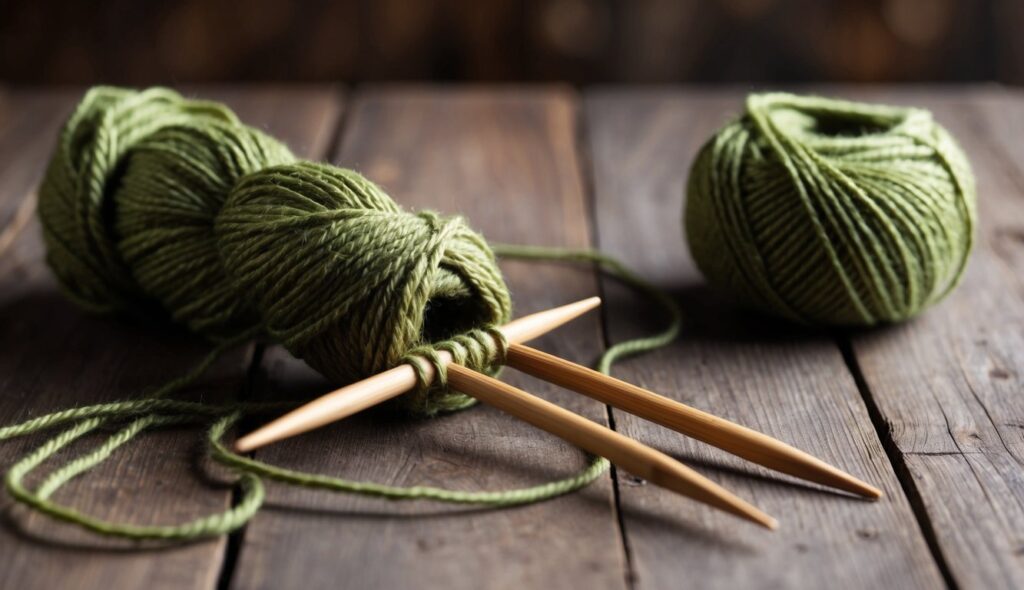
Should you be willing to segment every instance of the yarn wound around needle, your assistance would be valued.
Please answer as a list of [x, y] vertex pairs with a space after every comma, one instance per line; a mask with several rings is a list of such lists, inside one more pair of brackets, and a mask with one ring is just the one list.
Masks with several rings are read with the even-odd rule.
[[[664, 346], [679, 333], [679, 311], [669, 298], [610, 257], [594, 251], [518, 246], [492, 247], [459, 217], [403, 210], [376, 185], [352, 170], [297, 159], [283, 143], [241, 122], [225, 104], [184, 98], [169, 89], [132, 90], [99, 86], [89, 91], [66, 122], [40, 188], [38, 209], [49, 264], [66, 296], [86, 310], [156, 322], [172, 321], [209, 340], [214, 347], [191, 371], [131, 400], [63, 410], [0, 429], [1, 440], [61, 427], [66, 428], [10, 467], [4, 479], [8, 492], [19, 502], [46, 515], [103, 535], [139, 540], [187, 541], [225, 534], [245, 524], [262, 506], [265, 480], [318, 489], [401, 500], [422, 499], [458, 503], [504, 506], [535, 502], [579, 489], [604, 474], [610, 463], [594, 456], [582, 471], [551, 482], [520, 489], [488, 491], [449, 490], [428, 486], [399, 487], [286, 469], [233, 453], [221, 440], [245, 413], [282, 412], [294, 402], [213, 404], [178, 401], [168, 397], [194, 384], [223, 352], [256, 338], [279, 343], [335, 383], [353, 382], [417, 356], [436, 363], [438, 350], [448, 350], [460, 365], [492, 374], [501, 367], [505, 344], [495, 328], [509, 319], [512, 304], [495, 256], [594, 264], [663, 305], [669, 318], [662, 333], [609, 346], [598, 365], [606, 373], [617, 358]], [[210, 456], [238, 474], [239, 501], [229, 510], [177, 525], [142, 525], [101, 520], [51, 499], [64, 484], [94, 468], [149, 428], [190, 423], [207, 428]], [[396, 399], [393, 408], [425, 416], [465, 408], [475, 400], [453, 390], [440, 378]], [[25, 482], [36, 469], [86, 435], [111, 428], [115, 431], [88, 452], [55, 469], [34, 489]]]
[[[170, 90], [152, 89], [141, 92], [99, 87], [89, 92], [68, 121], [39, 193], [39, 208], [50, 265], [68, 295], [88, 310], [168, 317], [215, 342], [254, 332], [280, 344], [334, 382], [346, 383], [391, 367], [418, 345], [460, 336], [472, 367], [483, 371], [494, 356], [484, 349], [490, 341], [472, 329], [507, 322], [512, 309], [509, 294], [489, 245], [460, 218], [402, 211], [380, 188], [354, 171], [296, 159], [284, 144], [243, 123], [224, 104], [184, 99]], [[433, 387], [428, 393], [400, 398], [407, 408], [427, 414], [466, 406], [470, 398]]]
[[[609, 462], [596, 457], [578, 474], [524, 489], [473, 492], [421, 486], [398, 487], [291, 470], [232, 453], [221, 440], [244, 414], [289, 409], [291, 402], [212, 405], [171, 399], [171, 395], [194, 384], [222, 353], [255, 338], [280, 344], [335, 383], [349, 383], [397, 365], [407, 358], [449, 350], [460, 365], [492, 374], [501, 368], [504, 345], [493, 329], [511, 317], [511, 300], [496, 257], [591, 263], [643, 293], [665, 309], [667, 320], [661, 333], [608, 347], [597, 366], [606, 374], [617, 358], [668, 345], [680, 331], [680, 313], [674, 301], [617, 261], [598, 252], [490, 245], [461, 218], [403, 210], [379, 187], [352, 170], [298, 159], [281, 142], [243, 123], [222, 103], [187, 99], [168, 89], [131, 90], [99, 86], [89, 91], [67, 121], [39, 192], [38, 208], [49, 264], [68, 298], [91, 312], [178, 324], [211, 342], [211, 352], [186, 374], [127, 401], [71, 408], [0, 429], [0, 440], [52, 429], [63, 429], [11, 467], [4, 478], [9, 494], [30, 508], [97, 533], [125, 538], [185, 541], [228, 533], [243, 525], [262, 505], [265, 481], [400, 500], [419, 499], [503, 506], [533, 502], [576, 490], [602, 476]], [[692, 255], [708, 280], [743, 304], [806, 324], [867, 325], [910, 318], [946, 295], [960, 280], [971, 248], [975, 216], [974, 183], [965, 154], [926, 111], [779, 94], [749, 96], [744, 114], [724, 127], [705, 144], [691, 168], [684, 222]], [[177, 525], [140, 525], [99, 520], [51, 498], [64, 484], [94, 468], [149, 428], [186, 423], [207, 429], [211, 457], [238, 474], [239, 502], [227, 511]], [[462, 409], [474, 401], [439, 382], [397, 398], [392, 408], [423, 415]], [[32, 472], [88, 434], [114, 429], [102, 442], [50, 472], [36, 488], [25, 483]]]

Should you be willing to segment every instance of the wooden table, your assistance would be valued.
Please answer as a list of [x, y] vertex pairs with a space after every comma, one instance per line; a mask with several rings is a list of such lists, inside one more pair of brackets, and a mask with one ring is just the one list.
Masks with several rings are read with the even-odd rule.
[[[462, 213], [491, 240], [556, 246], [597, 247], [621, 257], [673, 293], [685, 310], [687, 329], [672, 348], [621, 364], [616, 375], [785, 440], [885, 489], [886, 500], [870, 504], [777, 475], [601, 404], [508, 372], [510, 381], [680, 458], [782, 520], [774, 534], [619, 473], [610, 473], [580, 493], [512, 510], [483, 510], [424, 503], [398, 503], [270, 485], [267, 506], [245, 529], [227, 539], [143, 552], [76, 532], [0, 500], [0, 588], [171, 588], [551, 587], [978, 588], [1024, 588], [1024, 95], [994, 87], [924, 89], [832, 88], [833, 95], [927, 106], [960, 139], [978, 174], [981, 223], [978, 245], [963, 285], [949, 299], [914, 322], [873, 331], [825, 334], [734, 311], [705, 288], [684, 247], [679, 222], [684, 180], [696, 148], [741, 105], [742, 92], [729, 90], [599, 88], [579, 93], [565, 87], [471, 88], [382, 86], [350, 90], [340, 87], [191, 88], [188, 93], [228, 101], [245, 120], [283, 138], [301, 155], [356, 168], [381, 184], [404, 206]], [[189, 366], [207, 350], [202, 342], [83, 314], [62, 298], [44, 264], [38, 224], [26, 214], [60, 124], [81, 91], [0, 90], [0, 229], [0, 313], [0, 422], [6, 424], [73, 404], [124, 398]], [[534, 483], [570, 473], [586, 463], [582, 452], [494, 410], [481, 406], [463, 413], [421, 422], [362, 416], [260, 451], [255, 456], [276, 464], [398, 485], [423, 484], [485, 490]], [[153, 433], [59, 495], [102, 517], [168, 524], [224, 508], [234, 501], [224, 473], [203, 463], [199, 433], [185, 429]], [[587, 269], [541, 264], [504, 264], [519, 314], [600, 293], [608, 307], [538, 342], [538, 347], [581, 362], [592, 362], [605, 346], [655, 325], [637, 296]], [[313, 394], [328, 388], [313, 372], [276, 347], [251, 347], [225, 359], [199, 389], [205, 400]], [[41, 438], [0, 442], [0, 466], [7, 467]]]

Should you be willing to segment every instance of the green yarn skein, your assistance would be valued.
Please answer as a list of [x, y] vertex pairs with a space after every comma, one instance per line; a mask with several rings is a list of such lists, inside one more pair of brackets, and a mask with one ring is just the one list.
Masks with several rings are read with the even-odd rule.
[[962, 276], [972, 245], [975, 216], [975, 185], [968, 161], [949, 133], [934, 121], [929, 111], [776, 93], [749, 95], [744, 115], [719, 130], [702, 148], [691, 169], [684, 223], [692, 256], [706, 278], [743, 304], [803, 323], [823, 325], [870, 325], [909, 319], [950, 292]]
[[[225, 352], [260, 335], [280, 342], [330, 378], [347, 382], [408, 358], [420, 370], [446, 349], [462, 364], [491, 372], [502, 362], [504, 341], [492, 328], [510, 317], [510, 301], [493, 254], [509, 259], [577, 263], [598, 268], [646, 297], [666, 312], [664, 328], [655, 334], [616, 343], [603, 352], [596, 368], [607, 375], [616, 360], [669, 345], [679, 333], [681, 316], [674, 300], [613, 258], [596, 251], [510, 245], [489, 246], [459, 219], [402, 211], [376, 186], [352, 171], [298, 160], [279, 142], [240, 123], [231, 111], [218, 103], [185, 100], [170, 90], [91, 89], [67, 122], [40, 191], [39, 211], [50, 264], [67, 295], [91, 311], [173, 320], [216, 343], [205, 357], [185, 373], [151, 389], [141, 398], [63, 409], [0, 428], [0, 441], [55, 429], [59, 431], [7, 469], [3, 485], [12, 498], [30, 509], [98, 534], [134, 540], [190, 541], [234, 532], [256, 514], [265, 499], [265, 482], [394, 500], [424, 500], [497, 507], [533, 503], [578, 490], [600, 477], [611, 464], [604, 458], [592, 456], [585, 469], [553, 481], [514, 489], [469, 491], [423, 485], [397, 486], [290, 469], [232, 453], [223, 438], [244, 416], [278, 412], [295, 407], [293, 401], [216, 404], [168, 399], [196, 383]], [[69, 481], [95, 468], [149, 429], [172, 425], [203, 426], [211, 458], [237, 473], [237, 503], [229, 509], [178, 524], [139, 524], [103, 520], [52, 498]], [[396, 402], [420, 414], [462, 408], [473, 401], [441, 384], [400, 397]], [[68, 449], [101, 429], [112, 429], [105, 440], [79, 456]], [[28, 482], [58, 453], [64, 460], [35, 486]]]
[[[471, 366], [487, 371], [495, 343], [483, 330], [510, 319], [510, 297], [490, 247], [459, 218], [402, 211], [380, 188], [354, 171], [296, 159], [282, 143], [240, 122], [232, 111], [217, 102], [187, 100], [167, 88], [138, 91], [102, 87], [89, 90], [66, 124], [40, 190], [39, 208], [50, 265], [67, 295], [94, 312], [168, 318], [211, 340], [226, 341], [246, 333], [261, 334], [282, 345], [336, 383], [350, 382], [398, 364], [406, 354], [424, 345], [455, 339]], [[404, 398], [407, 409], [427, 413], [467, 406], [471, 399], [440, 387]]]

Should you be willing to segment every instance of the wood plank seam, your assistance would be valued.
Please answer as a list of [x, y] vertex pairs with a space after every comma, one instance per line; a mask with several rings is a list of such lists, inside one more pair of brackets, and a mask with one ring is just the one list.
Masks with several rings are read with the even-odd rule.
[[[892, 445], [906, 471], [897, 475], [921, 495], [913, 503], [914, 511], [926, 510], [947, 567], [943, 569], [956, 580], [952, 585], [972, 586], [981, 584], [1019, 586], [1020, 541], [1017, 532], [1021, 507], [1016, 478], [1022, 461], [1014, 443], [1020, 407], [1012, 387], [1018, 362], [1021, 295], [1018, 266], [1021, 211], [1014, 200], [1024, 189], [1024, 173], [1016, 156], [1020, 100], [1001, 89], [976, 89], [950, 102], [947, 97], [913, 97], [949, 123], [973, 160], [979, 183], [979, 225], [971, 275], [953, 298], [931, 319], [941, 341], [929, 344], [924, 336], [905, 337], [899, 346], [923, 357], [907, 368], [914, 373], [942, 371], [941, 389], [916, 387], [913, 379], [892, 380], [885, 370], [885, 359], [894, 347], [870, 339], [850, 338], [870, 394], [880, 414], [893, 421]], [[914, 393], [927, 403], [913, 415], [914, 406], [904, 395]], [[943, 492], [956, 485], [956, 493]]]
[[[1024, 463], [1018, 458], [1008, 445], [999, 426], [998, 428], [999, 423], [994, 418], [988, 406], [981, 397], [964, 369], [964, 365], [962, 362], [959, 366], [960, 372], [966, 386], [971, 395], [980, 406], [1001, 445], [1008, 455], [1015, 460], [1018, 464], [1024, 467]], [[967, 456], [966, 453], [961, 449], [961, 455]]]
[[[577, 173], [583, 193], [587, 226], [590, 236], [590, 243], [597, 247], [601, 244], [597, 219], [597, 201], [594, 180], [593, 162], [589, 147], [587, 120], [579, 92], [575, 89], [572, 94], [573, 120], [575, 128], [574, 139], [574, 148], [576, 155]], [[614, 516], [624, 565], [624, 584], [628, 590], [635, 590], [637, 580], [634, 560], [623, 514], [621, 489], [623, 473], [613, 463], [610, 467], [610, 475], [612, 482]], [[607, 319], [607, 308], [603, 306], [598, 311], [600, 315], [598, 325], [602, 351], [612, 347], [609, 335]], [[603, 300], [606, 295], [605, 284], [598, 266], [594, 263], [592, 271], [598, 295]], [[605, 404], [605, 413], [609, 428], [614, 431], [619, 432], [616, 422], [615, 410], [610, 404]]]
[[[754, 486], [748, 470], [724, 470], [730, 479], [742, 474], [750, 493], [789, 509], [793, 528], [783, 527], [781, 539], [752, 541], [744, 553], [739, 544], [731, 551], [716, 551], [713, 543], [731, 538], [722, 526], [704, 542], [696, 535], [673, 536], [669, 528], [644, 517], [647, 510], [676, 515], [679, 509], [651, 490], [621, 487], [639, 588], [671, 584], [683, 573], [707, 572], [738, 584], [816, 587], [826, 580], [825, 569], [832, 570], [832, 581], [852, 587], [868, 582], [939, 588], [947, 585], [905, 495], [895, 490], [901, 487], [855, 384], [833, 338], [823, 335], [793, 339], [762, 337], [778, 325], [734, 314], [728, 304], [700, 284], [677, 225], [679, 200], [686, 187], [686, 164], [712, 130], [735, 112], [736, 91], [680, 92], [672, 88], [643, 91], [597, 90], [585, 102], [590, 133], [601, 247], [625, 257], [691, 305], [687, 326], [677, 348], [648, 362], [624, 364], [623, 371], [628, 379], [700, 399], [711, 408], [732, 410], [751, 426], [791, 424], [790, 443], [827, 452], [851, 452], [861, 471], [888, 481], [891, 497], [874, 507], [861, 507], [779, 479], [773, 486]], [[718, 468], [715, 451], [650, 426], [628, 414], [617, 414], [619, 429], [692, 457], [709, 458], [709, 468]], [[605, 287], [608, 314], [604, 317], [609, 336], [635, 331], [622, 318], [647, 315], [610, 281]], [[764, 564], [778, 556], [793, 559], [787, 572], [764, 569]], [[879, 560], [868, 569], [850, 565], [868, 558]], [[832, 526], [838, 520], [859, 523], [853, 530]], [[784, 485], [797, 494], [807, 494], [806, 502], [793, 500]], [[685, 510], [693, 520], [704, 520], [704, 512]], [[853, 556], [829, 549], [847, 545]], [[833, 576], [844, 571], [841, 582]], [[750, 403], [759, 398], [768, 404]]]
[[[230, 588], [236, 570], [241, 549], [245, 541], [245, 535], [248, 525], [240, 528], [229, 535], [223, 552], [220, 569], [218, 573], [216, 586], [217, 590], [226, 590]], [[264, 356], [265, 344], [257, 343], [254, 347], [251, 360], [246, 372], [246, 376], [239, 395], [242, 402], [250, 401], [251, 394], [256, 383]], [[237, 488], [233, 488], [230, 500], [231, 507], [236, 507], [241, 500], [241, 494]], [[250, 418], [246, 417], [241, 420], [236, 428], [245, 431], [249, 426]]]
[[[232, 586], [246, 538], [247, 524], [229, 535], [225, 544], [217, 577], [216, 588], [220, 590], [226, 590]], [[343, 106], [348, 95], [345, 88], [331, 87], [335, 112], [333, 126], [326, 141], [313, 153], [308, 155], [309, 159], [318, 161], [325, 160], [341, 141], [348, 110]], [[252, 395], [258, 386], [258, 381], [264, 360], [266, 344], [257, 342], [254, 348], [243, 385], [239, 394], [242, 401], [250, 401]], [[259, 418], [246, 417], [235, 428], [247, 431], [258, 425]], [[232, 508], [242, 500], [238, 488], [233, 488], [230, 500]], [[254, 456], [256, 453], [248, 453], [247, 456]]]
[[[904, 458], [906, 454], [901, 453], [889, 427], [875, 401], [857, 360], [850, 339], [839, 337], [836, 341], [847, 367], [862, 398], [878, 437], [912, 510], [926, 544], [948, 588], [953, 589], [958, 588], [947, 560], [940, 547], [938, 534], [925, 505], [923, 496], [916, 483]], [[964, 455], [960, 453], [942, 453]]]
[[[458, 91], [427, 88], [373, 86], [353, 98], [341, 144], [331, 161], [358, 169], [377, 182], [405, 208], [429, 207], [464, 215], [490, 239], [582, 246], [586, 232], [570, 117], [575, 114], [561, 92], [497, 93], [489, 89]], [[465, 515], [462, 510], [418, 505], [376, 507], [377, 501], [355, 497], [318, 498], [290, 489], [272, 490], [274, 502], [299, 504], [292, 514], [275, 513], [251, 523], [233, 587], [250, 587], [294, 573], [324, 584], [336, 583], [331, 566], [318, 571], [302, 566], [303, 559], [292, 554], [294, 536], [340, 540], [354, 530], [376, 531], [363, 542], [327, 547], [322, 556], [336, 569], [348, 559], [355, 569], [347, 582], [380, 585], [385, 578], [462, 585], [471, 583], [465, 571], [489, 563], [486, 570], [503, 580], [579, 580], [593, 580], [597, 587], [621, 588], [623, 566], [611, 509], [611, 481], [602, 478], [598, 485], [577, 495], [512, 511], [499, 510]], [[560, 445], [483, 407], [469, 415], [440, 419], [431, 425], [419, 421], [375, 434], [373, 419], [356, 420], [321, 440], [325, 452], [309, 463], [376, 481], [479, 487], [517, 477], [503, 469], [481, 469], [488, 454], [520, 457], [536, 448], [544, 448], [546, 465], [561, 456], [576, 461], [586, 460], [577, 450]], [[532, 307], [564, 297], [542, 280], [522, 280], [533, 272], [557, 278], [568, 274], [548, 265], [508, 264], [506, 270], [519, 304]], [[271, 349], [274, 381], [307, 392], [320, 381], [307, 370]], [[599, 347], [597, 320], [573, 328], [552, 343], [592, 355]], [[601, 423], [605, 405], [542, 386], [544, 392], [579, 409], [592, 420]], [[497, 194], [550, 212], [545, 223], [535, 224], [526, 213], [534, 208], [490, 207], [483, 196]], [[572, 269], [564, 285], [568, 293], [594, 295], [591, 269]], [[583, 542], [589, 549], [569, 559], [529, 541], [530, 536], [554, 543]], [[312, 432], [309, 439], [267, 449], [264, 459], [286, 461], [317, 438]], [[493, 567], [508, 550], [530, 560], [531, 567]], [[330, 518], [315, 519], [317, 503], [332, 511], [346, 510], [343, 528]], [[471, 551], [476, 559], [464, 562], [438, 558], [457, 550]], [[500, 528], [511, 525], [522, 529], [515, 539], [499, 537]], [[350, 452], [352, 441], [376, 441], [361, 452]], [[471, 444], [466, 456], [450, 453]], [[435, 436], [452, 434], [451, 446]], [[381, 516], [387, 517], [388, 527], [376, 526]], [[424, 558], [431, 558], [431, 567], [418, 567]], [[417, 568], [396, 567], [402, 561]], [[308, 562], [322, 557], [314, 551]], [[473, 540], [489, 539], [487, 546]], [[431, 444], [420, 449], [418, 440]], [[510, 371], [509, 381], [520, 379]]]
[[[575, 91], [574, 98], [575, 147], [581, 186], [583, 191], [591, 240], [594, 245], [601, 245], [601, 240], [597, 218], [597, 197], [594, 185], [595, 181], [594, 161], [590, 148], [590, 140], [586, 114], [579, 93]], [[635, 590], [637, 580], [634, 557], [623, 512], [621, 487], [623, 475], [615, 465], [610, 466], [610, 475], [612, 482], [614, 514], [625, 566], [624, 583], [629, 590]], [[612, 346], [608, 326], [608, 307], [602, 306], [599, 310], [599, 327], [602, 349], [606, 350]], [[607, 295], [604, 281], [598, 267], [594, 264], [593, 269], [598, 296], [604, 301]], [[611, 430], [618, 432], [615, 408], [605, 403], [606, 419]]]
[[[0, 259], [0, 292], [4, 345], [3, 393], [0, 397], [8, 423], [62, 407], [125, 396], [193, 365], [199, 347], [195, 341], [176, 336], [155, 343], [152, 328], [111, 323], [80, 312], [59, 295], [46, 264], [36, 216], [26, 215], [30, 222]], [[73, 579], [82, 588], [136, 586], [145, 580], [152, 585], [214, 587], [224, 541], [177, 546], [160, 552], [138, 550], [82, 534], [22, 510], [6, 496], [0, 502], [9, 516], [0, 530], [0, 546], [10, 567], [4, 568], [0, 586], [48, 587], [56, 580]], [[106, 477], [77, 478], [66, 490], [67, 502], [85, 512], [117, 521], [179, 522], [198, 513], [226, 509], [229, 497], [216, 478], [192, 477], [193, 463], [179, 461], [193, 437], [186, 427], [153, 431], [100, 468]], [[20, 113], [15, 124], [0, 130], [0, 147], [5, 165], [0, 172], [0, 210], [33, 211], [29, 205], [60, 130], [80, 94], [79, 90], [43, 90], [22, 90], [10, 100]], [[240, 380], [235, 378], [250, 360], [237, 350], [211, 371], [204, 395], [233, 397]], [[29, 438], [0, 444], [0, 452], [6, 465], [40, 441]], [[98, 438], [82, 442], [92, 445]], [[62, 567], [52, 568], [55, 559]]]

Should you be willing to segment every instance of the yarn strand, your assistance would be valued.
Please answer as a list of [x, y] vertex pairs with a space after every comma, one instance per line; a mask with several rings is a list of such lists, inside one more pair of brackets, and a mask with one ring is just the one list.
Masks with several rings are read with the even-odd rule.
[[770, 93], [749, 95], [744, 114], [726, 125], [701, 148], [689, 174], [684, 224], [691, 255], [709, 282], [740, 304], [810, 325], [872, 325], [909, 319], [948, 294], [961, 280], [972, 248], [976, 211], [975, 183], [967, 158], [951, 135], [923, 109], [868, 104], [810, 96]]
[[[548, 483], [517, 489], [489, 491], [464, 491], [425, 486], [395, 486], [286, 469], [234, 453], [222, 442], [227, 433], [245, 415], [284, 411], [296, 403], [239, 403], [209, 404], [163, 398], [195, 383], [225, 352], [253, 338], [251, 332], [221, 343], [183, 376], [168, 381], [144, 399], [105, 403], [58, 411], [0, 429], [0, 441], [72, 424], [10, 467], [5, 478], [6, 489], [15, 500], [37, 512], [100, 535], [138, 541], [187, 542], [228, 534], [246, 524], [258, 511], [266, 495], [263, 480], [338, 493], [348, 493], [393, 500], [428, 500], [448, 503], [506, 507], [543, 501], [583, 488], [606, 473], [610, 463], [602, 457], [592, 457], [585, 468], [575, 474]], [[211, 458], [238, 475], [239, 502], [228, 510], [178, 525], [139, 525], [101, 520], [49, 499], [67, 482], [92, 470], [149, 429], [183, 424], [209, 424], [206, 437]], [[597, 362], [597, 369], [607, 374], [617, 359], [666, 346], [679, 334], [681, 314], [673, 299], [612, 257], [596, 251], [504, 245], [494, 247], [500, 257], [542, 261], [592, 263], [665, 309], [666, 328], [649, 337], [621, 342], [606, 349]], [[33, 471], [79, 439], [105, 425], [130, 420], [91, 451], [54, 469], [34, 491], [24, 481]], [[465, 339], [437, 345], [454, 353], [467, 344]]]

